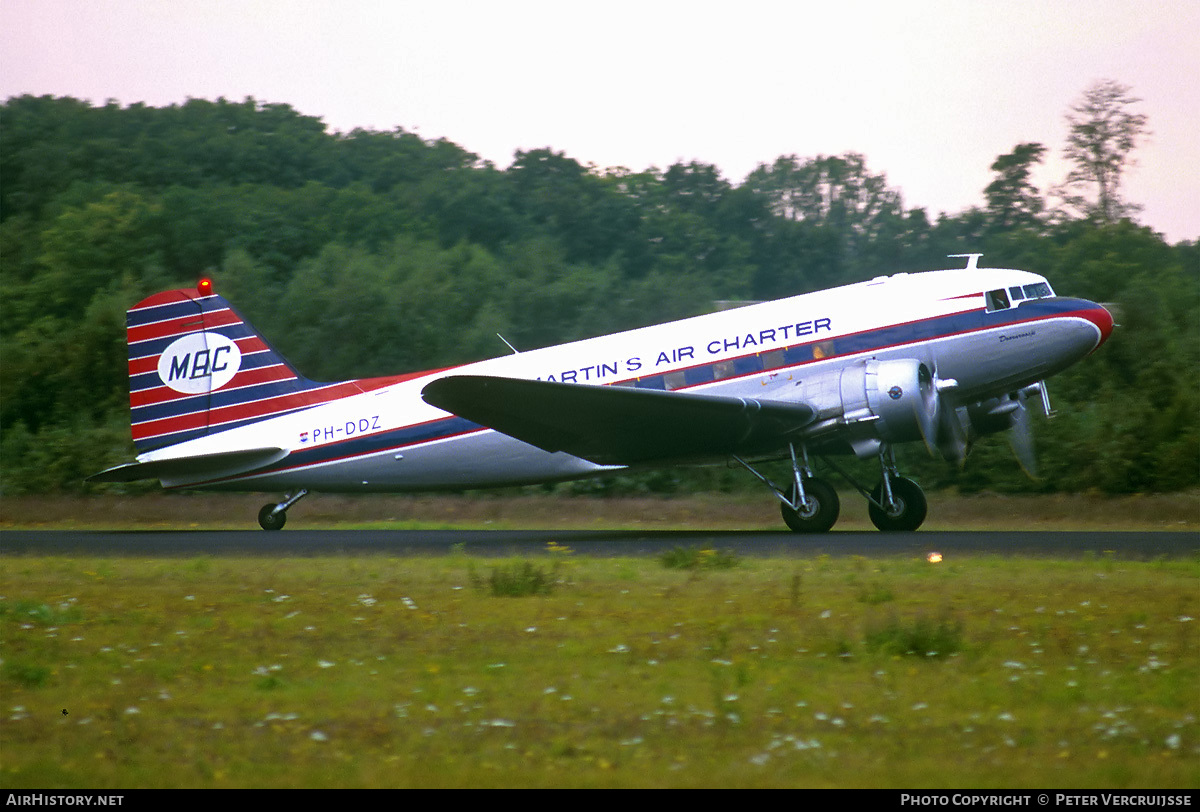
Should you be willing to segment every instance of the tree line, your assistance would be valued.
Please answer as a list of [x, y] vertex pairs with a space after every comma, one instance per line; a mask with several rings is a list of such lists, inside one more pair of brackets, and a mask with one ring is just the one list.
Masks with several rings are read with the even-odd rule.
[[[934, 488], [1121, 492], [1193, 488], [1200, 478], [1200, 251], [1194, 240], [1173, 245], [1136, 221], [1137, 205], [1123, 198], [1119, 179], [1147, 125], [1127, 87], [1100, 82], [1067, 114], [1072, 136], [1064, 151], [1074, 170], [1059, 186], [1042, 192], [1029, 179], [1048, 147], [1028, 142], [995, 159], [983, 206], [935, 217], [913, 206], [858, 154], [777, 157], [736, 184], [702, 161], [638, 170], [586, 166], [552, 148], [519, 151], [503, 170], [445, 139], [427, 140], [405, 130], [337, 132], [284, 104], [193, 99], [166, 107], [94, 105], [72, 98], [13, 96], [0, 107], [0, 494], [90, 490], [83, 477], [130, 457], [124, 311], [149, 293], [208, 277], [306, 376], [327, 381], [441, 367], [509, 352], [497, 335], [524, 350], [710, 311], [719, 300], [768, 300], [897, 272], [949, 267], [948, 254], [984, 252], [986, 265], [1042, 272], [1061, 293], [1117, 304], [1119, 328], [1103, 350], [1050, 382], [1058, 417], [1036, 424], [1042, 468], [1038, 480], [1023, 477], [1000, 438], [981, 441], [964, 469], [906, 451], [905, 467]], [[579, 488], [734, 488], [737, 477], [718, 471], [619, 477]]]

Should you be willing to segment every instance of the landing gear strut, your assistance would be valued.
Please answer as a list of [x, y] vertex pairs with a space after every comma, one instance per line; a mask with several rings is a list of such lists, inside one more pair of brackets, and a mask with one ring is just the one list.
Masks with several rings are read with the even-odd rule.
[[868, 512], [873, 524], [881, 531], [914, 531], [923, 523], [927, 513], [927, 503], [921, 488], [914, 481], [901, 477], [894, 477], [890, 482], [892, 496], [890, 502], [883, 501], [883, 482], [872, 491], [872, 498], [868, 505]]
[[893, 450], [890, 445], [883, 445], [879, 452], [881, 471], [881, 481], [869, 492], [828, 459], [824, 460], [858, 490], [868, 500], [868, 513], [872, 522], [879, 530], [887, 532], [916, 530], [923, 522], [927, 514], [927, 502], [922, 490], [914, 481], [900, 476], [896, 464]]
[[829, 531], [838, 518], [840, 510], [840, 501], [835, 490], [828, 484], [816, 478], [805, 478], [803, 485], [805, 496], [801, 499], [796, 498], [797, 490], [793, 487], [789, 492], [790, 501], [781, 503], [781, 512], [785, 523], [792, 532], [805, 533], [816, 533]]
[[293, 494], [287, 496], [281, 503], [268, 503], [261, 508], [258, 515], [259, 524], [265, 530], [271, 531], [281, 529], [286, 521], [286, 511], [310, 492], [306, 489], [301, 489]]
[[766, 485], [780, 501], [782, 517], [788, 528], [797, 533], [814, 533], [825, 532], [832, 528], [839, 515], [840, 503], [836, 491], [828, 483], [813, 476], [808, 462], [806, 449], [802, 446], [799, 461], [794, 446], [790, 446], [793, 475], [793, 481], [786, 493], [739, 457], [732, 457]]
[[927, 514], [927, 502], [922, 490], [914, 481], [899, 476], [892, 448], [886, 445], [880, 452], [881, 480], [869, 497], [868, 512], [873, 524], [881, 531], [914, 531], [922, 524]]
[[[837, 492], [826, 482], [813, 476], [805, 446], [801, 445], [799, 457], [793, 444], [790, 449], [792, 468], [792, 482], [786, 492], [736, 455], [732, 458], [767, 486], [781, 503], [781, 511], [784, 521], [792, 531], [800, 533], [818, 533], [830, 530], [839, 516], [840, 506]], [[899, 475], [891, 445], [884, 445], [880, 447], [881, 482], [869, 492], [829, 459], [822, 457], [825, 462], [859, 491], [868, 500], [868, 513], [874, 525], [881, 531], [914, 531], [922, 524], [927, 514], [927, 502], [922, 490], [915, 482]]]

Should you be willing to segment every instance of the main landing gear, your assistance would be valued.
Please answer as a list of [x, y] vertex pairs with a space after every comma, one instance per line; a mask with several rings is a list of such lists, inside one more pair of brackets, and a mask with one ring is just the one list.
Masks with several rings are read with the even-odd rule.
[[[806, 448], [801, 445], [799, 457], [794, 444], [790, 449], [793, 476], [791, 485], [785, 491], [737, 456], [732, 457], [769, 488], [780, 502], [783, 519], [790, 530], [799, 533], [817, 533], [829, 531], [838, 519], [840, 509], [839, 498], [834, 488], [825, 481], [813, 476]], [[922, 524], [927, 514], [927, 502], [922, 490], [915, 482], [899, 475], [891, 446], [883, 445], [880, 450], [881, 481], [869, 492], [827, 458], [826, 463], [858, 490], [868, 500], [868, 513], [873, 524], [881, 531], [914, 531]]]
[[899, 476], [891, 447], [886, 445], [880, 452], [881, 472], [881, 481], [873, 490], [868, 498], [868, 512], [873, 524], [881, 531], [914, 531], [922, 524], [927, 514], [927, 501], [921, 488], [912, 480]]
[[259, 524], [265, 530], [271, 531], [281, 529], [286, 521], [286, 511], [310, 492], [306, 489], [301, 489], [293, 494], [289, 495], [282, 501], [278, 503], [268, 503], [261, 508], [258, 515]]

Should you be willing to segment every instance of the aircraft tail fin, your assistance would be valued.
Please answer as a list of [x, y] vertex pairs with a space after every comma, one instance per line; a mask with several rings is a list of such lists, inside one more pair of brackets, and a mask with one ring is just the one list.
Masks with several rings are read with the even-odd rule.
[[204, 280], [194, 289], [170, 290], [150, 296], [127, 311], [132, 440], [140, 453], [307, 407], [362, 390], [356, 381], [334, 384], [315, 383], [300, 375], [225, 299], [213, 292], [211, 281]]

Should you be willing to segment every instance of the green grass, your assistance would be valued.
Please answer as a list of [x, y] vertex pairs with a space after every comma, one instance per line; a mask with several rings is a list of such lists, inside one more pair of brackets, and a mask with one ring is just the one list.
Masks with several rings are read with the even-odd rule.
[[678, 546], [660, 555], [659, 560], [664, 567], [673, 569], [712, 570], [732, 569], [741, 563], [740, 558], [732, 552], [727, 550], [715, 550], [711, 548], [683, 547]]
[[471, 581], [478, 589], [485, 590], [490, 594], [497, 597], [524, 597], [534, 595], [550, 595], [558, 580], [555, 567], [551, 570], [526, 560], [510, 564], [493, 567], [487, 579], [479, 577], [472, 571]]
[[[262, 787], [1194, 787], [1200, 784], [1200, 561], [949, 559], [939, 564], [904, 558], [745, 559], [726, 569], [671, 568], [654, 559], [585, 559], [556, 544], [543, 557], [496, 561], [456, 553], [444, 558], [174, 559], [0, 557], [0, 784], [7, 788]], [[476, 585], [501, 570], [552, 578], [551, 592], [501, 598]]]

